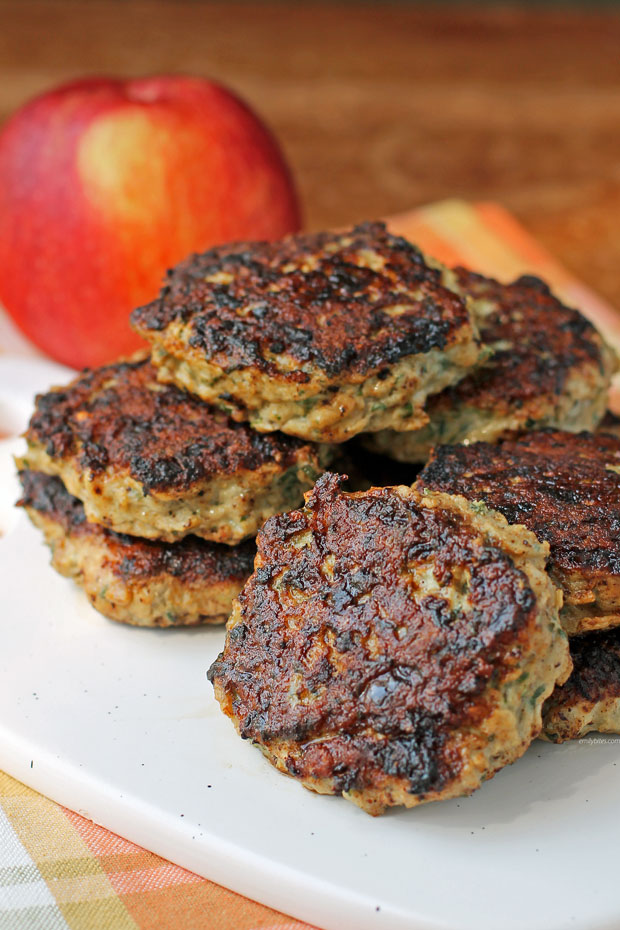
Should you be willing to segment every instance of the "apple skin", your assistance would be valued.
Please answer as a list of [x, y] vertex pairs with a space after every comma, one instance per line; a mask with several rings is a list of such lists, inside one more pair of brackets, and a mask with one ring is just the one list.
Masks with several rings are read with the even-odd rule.
[[191, 253], [222, 242], [249, 239], [274, 239], [300, 228], [300, 211], [291, 176], [274, 137], [246, 105], [225, 88], [208, 80], [184, 76], [157, 76], [133, 80], [94, 78], [70, 83], [30, 101], [13, 115], [0, 134], [0, 301], [26, 335], [47, 354], [70, 367], [96, 366], [144, 344], [128, 325], [129, 311], [157, 295], [165, 270]]

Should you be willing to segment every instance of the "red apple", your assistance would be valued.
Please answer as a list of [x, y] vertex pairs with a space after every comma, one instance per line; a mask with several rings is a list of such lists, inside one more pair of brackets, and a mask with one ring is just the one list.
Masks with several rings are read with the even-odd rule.
[[299, 209], [291, 177], [278, 146], [270, 132], [244, 103], [223, 87], [203, 79], [180, 76], [159, 76], [135, 80], [87, 79], [63, 86], [27, 103], [8, 121], [0, 135], [0, 300], [27, 336], [50, 356], [73, 367], [97, 365], [134, 349], [141, 342], [127, 324], [130, 309], [155, 297], [166, 269], [190, 253], [218, 243], [239, 239], [274, 239], [299, 228]]

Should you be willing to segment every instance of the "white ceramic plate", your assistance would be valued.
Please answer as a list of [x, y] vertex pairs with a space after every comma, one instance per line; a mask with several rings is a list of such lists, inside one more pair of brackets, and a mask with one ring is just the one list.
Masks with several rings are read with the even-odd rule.
[[[499, 774], [471, 798], [389, 813], [375, 820], [341, 799], [315, 796], [273, 770], [257, 750], [240, 740], [217, 706], [204, 673], [223, 645], [223, 630], [155, 631], [127, 628], [104, 619], [93, 610], [80, 590], [48, 568], [48, 553], [39, 536], [22, 515], [0, 542], [0, 768], [46, 795], [166, 858], [246, 895], [327, 930], [589, 930], [610, 930], [620, 925], [620, 740], [589, 740], [557, 747], [537, 742], [522, 760]], [[8, 456], [16, 443], [3, 443], [0, 452], [0, 520], [16, 495]]]

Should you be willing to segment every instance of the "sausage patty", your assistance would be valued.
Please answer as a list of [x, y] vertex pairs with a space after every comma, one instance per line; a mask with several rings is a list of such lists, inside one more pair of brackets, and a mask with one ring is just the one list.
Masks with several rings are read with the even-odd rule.
[[419, 488], [461, 494], [471, 500], [478, 500], [499, 511], [513, 524], [522, 524], [550, 545], [549, 574], [564, 593], [564, 606], [561, 613], [562, 624], [570, 635], [620, 624], [620, 440], [610, 435], [544, 430], [530, 433], [517, 440], [494, 445], [478, 443], [467, 446], [438, 446], [415, 484]]
[[541, 703], [570, 671], [567, 640], [557, 618], [560, 595], [544, 571], [548, 547], [523, 528], [509, 527], [502, 517], [448, 494], [422, 494], [408, 487], [377, 488], [350, 494], [341, 491], [342, 478], [328, 473], [317, 482], [303, 509], [269, 519], [258, 536], [255, 570], [233, 607], [224, 650], [208, 672], [218, 700], [242, 737], [252, 740], [276, 767], [318, 793], [341, 794], [374, 815], [390, 805], [414, 806], [423, 802], [467, 794], [521, 754], [541, 729]]
[[556, 689], [543, 707], [543, 737], [555, 742], [579, 738], [593, 731], [620, 734], [620, 628], [604, 632], [594, 632], [571, 640], [570, 648], [574, 669], [566, 683]]
[[429, 398], [425, 408], [430, 420], [421, 430], [405, 433], [385, 431], [367, 436], [369, 447], [404, 462], [426, 462], [434, 444], [483, 441], [495, 442], [512, 433], [544, 427], [550, 427], [572, 431], [594, 430], [604, 415], [611, 377], [617, 366], [616, 357], [592, 324], [576, 310], [564, 306], [541, 280], [527, 275], [507, 285], [457, 267], [455, 273], [460, 289], [472, 297], [482, 340], [492, 353], [489, 359], [458, 383]]
[[73, 579], [83, 588], [94, 607], [107, 617], [132, 625], [165, 627], [169, 626], [220, 623], [228, 618], [233, 600], [252, 571], [255, 552], [254, 542], [248, 541], [232, 547], [210, 542], [191, 536], [172, 544], [122, 535], [86, 521], [83, 504], [67, 492], [59, 478], [26, 470], [19, 473], [24, 494], [18, 505], [24, 507], [33, 523], [41, 530], [52, 551], [52, 565], [60, 573]]
[[180, 389], [160, 384], [148, 359], [142, 356], [81, 373], [70, 385], [39, 396], [27, 433], [28, 451], [18, 462], [19, 467], [59, 476], [70, 493], [83, 501], [88, 520], [135, 536], [173, 542], [189, 534], [232, 545], [255, 534], [267, 517], [298, 504], [322, 471], [326, 449], [278, 433], [267, 436], [256, 433]]
[[163, 381], [176, 383], [261, 431], [278, 430], [315, 441], [342, 441], [360, 432], [388, 427], [398, 430], [416, 429], [428, 420], [423, 408], [426, 397], [459, 380], [481, 357], [469, 307], [452, 273], [429, 261], [407, 240], [390, 235], [382, 223], [365, 223], [346, 232], [292, 236], [276, 243], [254, 242], [226, 245], [192, 257], [172, 269], [158, 299], [132, 313], [135, 330], [153, 343], [153, 360]]

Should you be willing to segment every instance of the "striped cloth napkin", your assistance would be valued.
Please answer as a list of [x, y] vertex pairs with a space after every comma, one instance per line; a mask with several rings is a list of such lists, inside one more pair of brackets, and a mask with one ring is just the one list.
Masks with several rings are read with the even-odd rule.
[[[308, 925], [262, 906], [168, 862], [43, 797], [0, 772], [0, 930], [198, 930], [312, 930]], [[508, 282], [524, 272], [544, 278], [567, 304], [576, 306], [598, 326], [610, 343], [620, 350], [620, 314], [563, 269], [503, 208], [494, 203], [469, 204], [459, 201], [444, 201], [389, 219], [390, 230], [414, 241], [431, 254], [449, 264], [461, 264]], [[611, 404], [620, 414], [620, 389], [613, 389]]]

